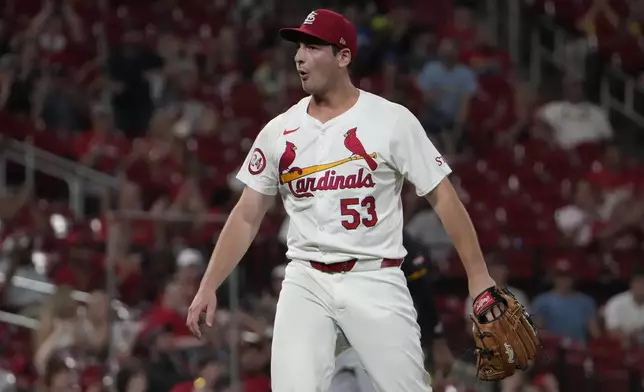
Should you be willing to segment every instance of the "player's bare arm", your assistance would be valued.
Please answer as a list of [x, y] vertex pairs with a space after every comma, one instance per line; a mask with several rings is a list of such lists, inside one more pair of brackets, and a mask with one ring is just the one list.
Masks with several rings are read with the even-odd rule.
[[250, 188], [246, 187], [223, 228], [210, 259], [207, 269], [201, 282], [199, 290], [189, 309], [187, 320], [187, 325], [195, 336], [200, 337], [199, 319], [202, 312], [206, 310], [206, 325], [212, 326], [216, 304], [215, 292], [237, 265], [250, 246], [258, 231], [265, 214], [274, 201], [274, 196], [265, 195]]
[[481, 292], [496, 284], [490, 276], [478, 241], [477, 236], [469, 215], [448, 178], [444, 178], [434, 190], [425, 196], [439, 217], [446, 231], [450, 237], [467, 273], [470, 296], [475, 299]]

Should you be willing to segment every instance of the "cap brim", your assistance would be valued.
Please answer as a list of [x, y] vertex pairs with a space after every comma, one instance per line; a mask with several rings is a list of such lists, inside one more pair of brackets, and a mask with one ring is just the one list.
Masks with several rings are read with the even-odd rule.
[[312, 37], [319, 40], [330, 44], [329, 42], [318, 35], [311, 33], [311, 32], [301, 28], [284, 28], [279, 30], [279, 33], [282, 39], [292, 42], [296, 43], [302, 41], [302, 39], [308, 37]]

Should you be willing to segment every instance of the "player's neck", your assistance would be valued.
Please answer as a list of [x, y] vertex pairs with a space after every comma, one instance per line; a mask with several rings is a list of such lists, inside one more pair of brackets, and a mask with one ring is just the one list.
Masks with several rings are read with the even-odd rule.
[[331, 88], [323, 94], [313, 94], [311, 100], [309, 107], [309, 110], [314, 112], [319, 110], [327, 112], [340, 113], [345, 111], [354, 106], [358, 99], [360, 94], [359, 90], [351, 83], [350, 79], [346, 79]]

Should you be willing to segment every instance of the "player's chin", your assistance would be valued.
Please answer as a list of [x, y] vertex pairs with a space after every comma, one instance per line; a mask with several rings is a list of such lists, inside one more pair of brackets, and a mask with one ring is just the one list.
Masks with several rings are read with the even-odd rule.
[[303, 90], [308, 94], [313, 94], [315, 90], [314, 87], [310, 81], [311, 80], [305, 79], [301, 79], [301, 85]]

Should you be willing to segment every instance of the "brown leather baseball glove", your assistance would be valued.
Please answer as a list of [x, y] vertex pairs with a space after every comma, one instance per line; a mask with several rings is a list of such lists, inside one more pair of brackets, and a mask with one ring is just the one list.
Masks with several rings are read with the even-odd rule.
[[516, 369], [527, 369], [531, 360], [535, 359], [540, 344], [536, 328], [524, 307], [506, 287], [490, 287], [476, 297], [473, 306], [473, 334], [476, 346], [477, 364], [477, 376], [480, 380], [487, 381], [501, 380], [510, 376], [515, 373]]

